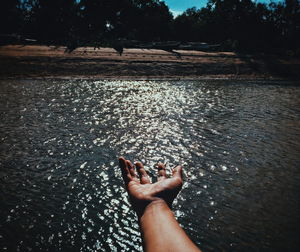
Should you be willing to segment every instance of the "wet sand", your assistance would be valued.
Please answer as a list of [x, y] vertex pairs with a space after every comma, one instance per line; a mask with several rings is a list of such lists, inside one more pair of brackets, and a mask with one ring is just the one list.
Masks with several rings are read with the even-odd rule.
[[299, 79], [300, 75], [300, 59], [274, 56], [239, 54], [232, 52], [209, 52], [178, 50], [171, 52], [153, 49], [124, 49], [122, 56], [112, 48], [102, 48], [84, 47], [78, 48], [69, 54], [65, 52], [65, 47], [37, 45], [9, 45], [0, 47], [0, 78], [86, 78], [105, 78], [109, 79], [114, 78], [127, 79], [188, 79], [219, 78], [276, 79], [280, 78], [289, 79]]

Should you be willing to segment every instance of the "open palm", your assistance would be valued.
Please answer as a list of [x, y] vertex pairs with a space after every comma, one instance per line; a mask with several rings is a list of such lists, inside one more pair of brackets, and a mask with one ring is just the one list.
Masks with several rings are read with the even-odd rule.
[[135, 165], [137, 172], [136, 174], [133, 164], [128, 160], [126, 160], [122, 157], [120, 157], [119, 162], [124, 182], [134, 209], [137, 212], [138, 216], [141, 216], [148, 204], [157, 201], [164, 201], [171, 207], [173, 201], [181, 189], [182, 185], [182, 167], [178, 166], [172, 170], [173, 175], [170, 179], [166, 177], [166, 170], [165, 165], [161, 164], [158, 165], [158, 181], [155, 183], [151, 183], [149, 178], [141, 162], [137, 162]]

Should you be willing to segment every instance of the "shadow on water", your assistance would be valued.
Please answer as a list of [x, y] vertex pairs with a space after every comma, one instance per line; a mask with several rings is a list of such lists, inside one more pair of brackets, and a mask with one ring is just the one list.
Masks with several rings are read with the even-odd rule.
[[295, 251], [299, 245], [297, 237], [299, 230], [299, 189], [300, 181], [298, 168], [300, 147], [299, 116], [300, 87], [276, 82], [267, 83], [222, 81], [71, 81], [12, 80], [0, 82], [0, 135], [1, 139], [0, 154], [0, 242], [2, 251], [141, 251], [141, 241], [138, 226], [127, 199], [117, 162], [117, 156], [123, 155], [130, 159], [143, 161], [148, 168], [151, 176], [155, 177], [155, 164], [159, 161], [167, 162], [169, 168], [181, 163], [185, 168], [185, 186], [174, 205], [175, 215], [192, 239], [205, 251]]

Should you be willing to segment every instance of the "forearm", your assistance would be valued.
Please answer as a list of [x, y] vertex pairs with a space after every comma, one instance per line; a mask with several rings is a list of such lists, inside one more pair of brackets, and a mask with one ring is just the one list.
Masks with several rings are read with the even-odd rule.
[[158, 201], [149, 204], [145, 210], [144, 214], [139, 218], [140, 227], [142, 232], [144, 248], [146, 252], [151, 252], [170, 251], [174, 252], [178, 251], [182, 252], [187, 251], [200, 251], [188, 237], [181, 227], [180, 227], [171, 210], [168, 206], [164, 201]]

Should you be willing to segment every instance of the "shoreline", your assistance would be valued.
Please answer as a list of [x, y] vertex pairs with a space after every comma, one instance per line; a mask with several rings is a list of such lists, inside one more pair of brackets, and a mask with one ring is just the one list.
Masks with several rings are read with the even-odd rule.
[[124, 49], [123, 55], [119, 55], [113, 48], [102, 48], [84, 47], [78, 48], [70, 53], [65, 53], [65, 47], [39, 45], [9, 45], [5, 46], [0, 46], [0, 79], [26, 79], [30, 78], [55, 79], [99, 79], [166, 80], [204, 80], [208, 79], [257, 80], [300, 80], [300, 59], [275, 56], [240, 54], [232, 52], [214, 52], [192, 51], [177, 50], [172, 52], [154, 49]]

